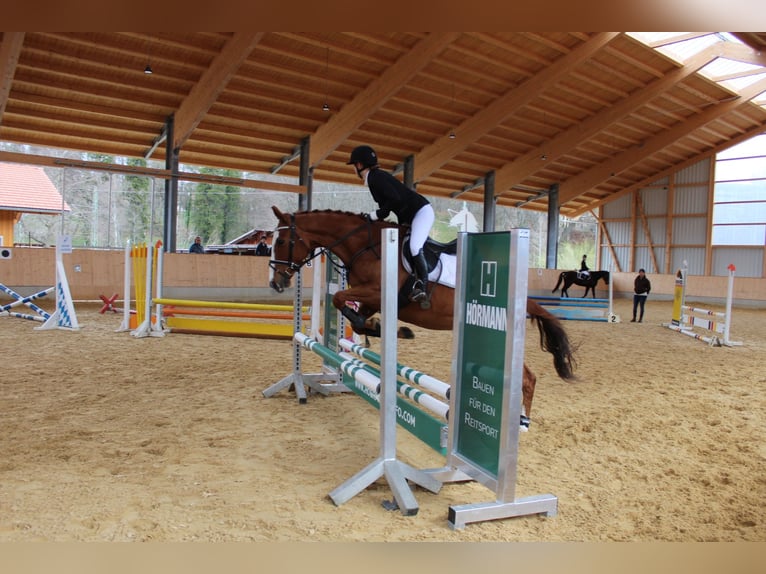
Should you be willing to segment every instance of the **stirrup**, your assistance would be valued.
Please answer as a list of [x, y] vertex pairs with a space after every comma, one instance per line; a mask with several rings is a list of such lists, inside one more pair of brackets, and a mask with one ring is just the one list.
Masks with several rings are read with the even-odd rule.
[[426, 299], [427, 295], [424, 284], [421, 280], [417, 280], [413, 285], [408, 298], [411, 302], [418, 302]]

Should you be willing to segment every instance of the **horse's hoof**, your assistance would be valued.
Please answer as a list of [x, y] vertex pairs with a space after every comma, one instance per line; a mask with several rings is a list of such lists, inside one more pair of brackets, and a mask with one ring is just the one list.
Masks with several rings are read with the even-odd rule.
[[413, 331], [408, 327], [402, 326], [404, 327], [400, 327], [399, 332], [398, 334], [399, 338], [406, 339], [414, 339], [415, 335]]
[[520, 432], [526, 432], [529, 430], [530, 422], [531, 422], [529, 418], [525, 415], [521, 415], [520, 418], [520, 426], [519, 428]]

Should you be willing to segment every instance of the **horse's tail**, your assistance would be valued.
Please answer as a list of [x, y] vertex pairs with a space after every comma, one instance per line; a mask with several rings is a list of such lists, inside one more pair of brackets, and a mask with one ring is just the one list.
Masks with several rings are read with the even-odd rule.
[[542, 350], [549, 352], [553, 355], [555, 369], [560, 378], [567, 380], [575, 379], [574, 373], [575, 363], [574, 354], [575, 350], [560, 320], [533, 300], [527, 299], [527, 312], [535, 323], [540, 333], [540, 345]]
[[559, 276], [558, 281], [556, 285], [552, 291], [552, 293], [555, 293], [559, 288], [564, 279], [564, 272], [561, 272]]

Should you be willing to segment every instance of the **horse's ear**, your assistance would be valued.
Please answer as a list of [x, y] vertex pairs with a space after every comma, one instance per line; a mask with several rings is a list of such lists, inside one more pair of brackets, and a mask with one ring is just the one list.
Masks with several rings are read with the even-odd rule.
[[277, 206], [273, 205], [272, 208], [273, 211], [279, 221], [285, 221], [285, 219], [284, 215], [279, 209]]

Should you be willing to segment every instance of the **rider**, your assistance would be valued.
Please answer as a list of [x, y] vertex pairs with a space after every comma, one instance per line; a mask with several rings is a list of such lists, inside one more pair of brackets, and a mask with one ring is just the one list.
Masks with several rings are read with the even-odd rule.
[[354, 166], [357, 174], [366, 184], [379, 208], [370, 212], [367, 217], [372, 221], [385, 219], [392, 211], [396, 216], [398, 223], [411, 226], [409, 245], [413, 263], [413, 270], [416, 278], [409, 296], [410, 301], [418, 302], [427, 299], [427, 279], [428, 275], [427, 264], [423, 248], [434, 222], [435, 216], [430, 202], [423, 196], [406, 186], [391, 174], [379, 167], [377, 155], [373, 148], [366, 145], [355, 147], [347, 164]]
[[586, 261], [587, 255], [584, 254], [581, 261], [580, 269], [578, 274], [580, 278], [586, 280], [590, 278], [589, 268]]

